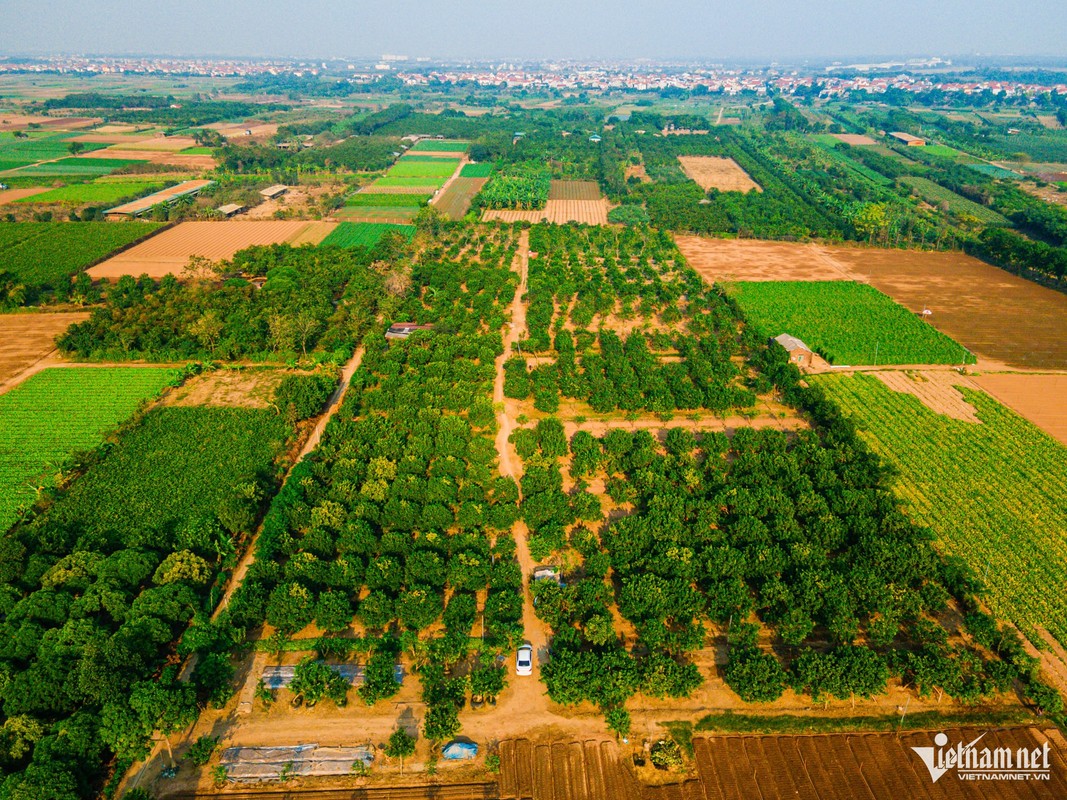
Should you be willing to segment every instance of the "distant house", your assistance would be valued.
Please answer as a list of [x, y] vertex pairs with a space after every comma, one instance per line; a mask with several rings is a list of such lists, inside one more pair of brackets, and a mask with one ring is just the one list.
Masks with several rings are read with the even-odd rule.
[[233, 216], [247, 209], [245, 206], [237, 203], [231, 203], [220, 206], [215, 211], [228, 218]]
[[928, 142], [924, 139], [904, 132], [891, 132], [887, 135], [908, 146], [925, 146]]
[[288, 191], [288, 186], [279, 184], [268, 187], [260, 191], [259, 194], [268, 200], [277, 198], [284, 194]]
[[406, 339], [414, 332], [420, 330], [432, 330], [434, 325], [426, 324], [419, 324], [408, 322], [401, 322], [399, 323], [394, 323], [390, 326], [385, 335], [387, 339], [398, 339], [402, 340]]
[[589, 137], [589, 141], [593, 143], [598, 143], [602, 141], [602, 137], [596, 134], [593, 135]]
[[812, 350], [801, 340], [787, 333], [784, 333], [772, 339], [780, 345], [788, 352], [790, 362], [800, 367], [810, 366], [812, 362]]

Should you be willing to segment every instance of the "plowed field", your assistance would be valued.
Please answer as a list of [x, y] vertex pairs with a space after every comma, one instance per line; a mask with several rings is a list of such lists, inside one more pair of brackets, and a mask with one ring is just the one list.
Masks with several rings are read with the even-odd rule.
[[55, 349], [54, 338], [72, 324], [86, 320], [90, 315], [86, 312], [69, 313], [0, 314], [0, 392], [4, 391], [13, 378]]
[[596, 201], [601, 199], [600, 186], [594, 181], [558, 180], [553, 180], [550, 185], [549, 200], [567, 200]]
[[1050, 435], [1067, 445], [1067, 375], [1007, 374], [985, 374], [970, 378], [974, 383], [1001, 402], [1029, 420]]
[[967, 780], [952, 768], [935, 782], [914, 747], [933, 747], [935, 732], [917, 732], [901, 735], [874, 733], [797, 736], [730, 735], [694, 739], [694, 760], [708, 800], [749, 800], [753, 798], [804, 798], [812, 800], [908, 800], [918, 798], [964, 800], [994, 797], [1003, 798], [1067, 797], [1067, 767], [1063, 738], [1055, 730], [1045, 731], [1034, 728], [1005, 729], [959, 729], [946, 731], [950, 745], [969, 743], [982, 736], [977, 748], [1010, 748], [1014, 757], [1019, 748], [1040, 749], [1047, 741], [1050, 746], [1050, 780], [1033, 781], [1019, 780]]
[[480, 191], [487, 181], [487, 178], [472, 178], [456, 177], [452, 181], [446, 189], [430, 202], [454, 221], [462, 219], [470, 208], [473, 197]]
[[704, 190], [716, 189], [720, 191], [732, 191], [747, 192], [753, 190], [762, 191], [761, 187], [731, 158], [700, 156], [679, 156], [678, 159], [684, 172]]
[[618, 748], [613, 742], [575, 742], [550, 744], [536, 744], [526, 739], [501, 741], [499, 748], [500, 763], [499, 796], [503, 800], [534, 798], [541, 800], [642, 800], [641, 788], [630, 768], [621, 760]]
[[88, 270], [89, 275], [95, 279], [147, 274], [155, 279], [170, 274], [180, 275], [192, 255], [202, 256], [212, 260], [230, 259], [237, 251], [250, 246], [287, 242], [301, 237], [308, 228], [316, 224], [303, 221], [228, 221], [224, 222], [185, 222], [150, 239]]

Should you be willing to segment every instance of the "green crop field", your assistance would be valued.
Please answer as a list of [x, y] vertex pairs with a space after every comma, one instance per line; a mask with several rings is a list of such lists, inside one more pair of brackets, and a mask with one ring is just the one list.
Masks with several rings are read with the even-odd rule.
[[373, 183], [371, 187], [408, 187], [436, 189], [444, 185], [449, 176], [429, 177], [408, 176], [404, 177], [390, 176], [380, 178]]
[[430, 198], [430, 194], [420, 195], [416, 194], [384, 193], [379, 194], [362, 192], [348, 196], [344, 205], [356, 207], [362, 206], [385, 207], [416, 207], [424, 205]]
[[398, 206], [389, 207], [367, 206], [345, 206], [334, 212], [334, 216], [339, 219], [360, 222], [372, 221], [402, 224], [414, 219], [418, 212], [419, 208]]
[[178, 370], [163, 368], [84, 368], [56, 368], [44, 370], [0, 397], [0, 530], [6, 530], [15, 519], [18, 511], [33, 501], [37, 487], [51, 485], [60, 467], [75, 452], [92, 448], [101, 442], [105, 434], [131, 416], [143, 400], [155, 396], [180, 374]]
[[[0, 161], [16, 163], [20, 165], [31, 164], [44, 160], [59, 159], [69, 155], [69, 143], [67, 134], [49, 134], [41, 136], [31, 136], [25, 139], [14, 138], [9, 132], [0, 138]], [[104, 148], [109, 145], [96, 143], [82, 143], [83, 151], [87, 152]]]
[[150, 532], [179, 529], [213, 517], [222, 502], [233, 493], [235, 486], [269, 475], [273, 461], [281, 451], [288, 431], [284, 418], [272, 410], [218, 407], [162, 407], [151, 410], [139, 424], [126, 433], [107, 457], [74, 483], [67, 496], [48, 513], [54, 524], [74, 524], [88, 531], [105, 532], [128, 545], [149, 540]]
[[768, 336], [776, 336], [784, 332], [798, 337], [832, 364], [863, 365], [882, 364], [973, 363], [975, 357], [954, 341], [890, 298], [869, 285], [842, 281], [815, 281], [811, 282], [743, 282], [730, 285], [728, 291], [739, 303], [746, 318], [760, 331]]
[[838, 149], [836, 145], [841, 144], [836, 138], [828, 137], [833, 141], [833, 145], [824, 141], [821, 137], [817, 137], [817, 144], [827, 153], [854, 171], [876, 184], [886, 186], [890, 185], [894, 182], [885, 176], [850, 157], [847, 151]]
[[87, 203], [116, 204], [122, 201], [131, 200], [163, 188], [164, 184], [157, 182], [127, 181], [122, 182], [73, 184], [54, 189], [44, 193], [21, 199], [16, 202], [29, 204], [50, 203]]
[[994, 615], [1012, 620], [1034, 639], [1038, 625], [1050, 631], [1061, 643], [1067, 644], [1067, 594], [1059, 590], [1067, 584], [1067, 552], [1062, 543], [1067, 524], [1067, 448], [982, 392], [962, 388], [965, 399], [974, 406], [982, 424], [953, 419], [930, 410], [917, 397], [892, 391], [875, 377], [857, 376], [819, 376], [812, 380], [860, 424], [860, 435], [899, 472], [894, 485], [914, 519], [937, 534], [945, 551], [963, 558], [988, 588], [986, 596]]
[[968, 166], [972, 169], [990, 176], [990, 177], [1017, 180], [1023, 176], [1010, 170], [992, 164], [980, 163], [978, 164], [969, 164]]
[[958, 216], [963, 215], [971, 216], [986, 224], [1001, 225], [1009, 224], [1007, 219], [993, 210], [978, 204], [953, 192], [926, 178], [907, 176], [900, 179], [913, 189], [921, 198], [934, 205], [946, 204], [950, 212]]
[[122, 159], [96, 158], [76, 158], [70, 157], [51, 162], [31, 165], [20, 170], [19, 175], [51, 176], [72, 175], [80, 175], [95, 176], [104, 175], [133, 163], [142, 163], [137, 161]]
[[13, 274], [21, 281], [34, 285], [54, 286], [114, 251], [144, 237], [159, 228], [160, 224], [135, 222], [127, 223], [93, 222], [75, 223], [28, 223], [8, 223], [0, 225], [0, 268]]
[[426, 157], [425, 160], [410, 156], [399, 159], [388, 171], [388, 177], [448, 177], [452, 175], [460, 163], [458, 159], [431, 157]]
[[318, 246], [329, 246], [352, 247], [359, 246], [372, 247], [385, 234], [391, 232], [401, 233], [410, 239], [415, 234], [415, 226], [384, 223], [353, 223], [341, 222]]
[[482, 163], [469, 163], [464, 165], [460, 173], [460, 177], [469, 178], [487, 178], [491, 176], [494, 168], [494, 164], [490, 162]]
[[208, 147], [202, 147], [198, 146], [196, 147], [191, 147], [180, 151], [181, 154], [188, 155], [212, 155], [212, 148]]
[[432, 140], [423, 139], [419, 141], [411, 148], [411, 152], [455, 152], [459, 153], [466, 152], [471, 143], [464, 141]]

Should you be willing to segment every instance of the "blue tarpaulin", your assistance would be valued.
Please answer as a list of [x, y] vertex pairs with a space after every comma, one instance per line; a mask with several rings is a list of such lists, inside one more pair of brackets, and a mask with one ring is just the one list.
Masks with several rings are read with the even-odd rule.
[[466, 760], [475, 758], [478, 752], [478, 747], [475, 743], [455, 741], [445, 746], [442, 751], [442, 755], [445, 760]]

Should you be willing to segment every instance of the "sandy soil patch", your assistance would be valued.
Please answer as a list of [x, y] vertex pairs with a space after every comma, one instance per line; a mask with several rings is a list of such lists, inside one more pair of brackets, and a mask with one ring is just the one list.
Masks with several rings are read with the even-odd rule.
[[165, 164], [194, 169], [213, 169], [216, 165], [215, 159], [211, 155], [185, 154], [171, 151], [155, 150], [129, 149], [129, 145], [123, 145], [119, 148], [113, 147], [95, 151], [79, 156], [79, 158], [98, 158], [135, 160], [158, 164]]
[[1037, 118], [1040, 123], [1046, 128], [1052, 130], [1061, 130], [1063, 126], [1060, 123], [1058, 119], [1055, 115], [1038, 115]]
[[716, 189], [722, 191], [734, 191], [747, 192], [752, 190], [762, 191], [761, 187], [731, 158], [699, 156], [677, 156], [683, 171], [704, 190]]
[[25, 370], [47, 356], [55, 350], [54, 338], [65, 331], [72, 324], [89, 319], [89, 312], [71, 312], [67, 313], [25, 313], [0, 315], [0, 391], [4, 390]]
[[694, 236], [676, 236], [675, 241], [692, 268], [710, 282], [792, 280], [850, 280], [850, 274], [827, 255], [820, 245], [734, 239], [719, 239]]
[[240, 221], [220, 222], [185, 222], [163, 232], [128, 250], [115, 256], [88, 270], [88, 274], [94, 279], [146, 274], [156, 279], [168, 274], [180, 275], [193, 254], [215, 261], [231, 258], [237, 251], [253, 245], [266, 245], [291, 241], [301, 235], [311, 223], [304, 221]]
[[1058, 187], [1050, 186], [1041, 187], [1021, 181], [1018, 185], [1022, 190], [1047, 202], [1059, 205], [1067, 205], [1067, 192], [1060, 191]]
[[28, 187], [30, 188], [11, 189], [0, 191], [0, 205], [12, 202], [49, 191], [51, 190], [47, 187]]
[[271, 406], [275, 389], [287, 373], [282, 369], [244, 369], [230, 370], [222, 369], [196, 376], [168, 395], [164, 404], [179, 406], [221, 406], [255, 408], [267, 408]]
[[100, 122], [100, 118], [74, 117], [52, 117], [32, 115], [6, 114], [0, 114], [0, 130], [19, 130], [25, 128], [30, 124], [37, 124], [44, 128], [52, 130], [74, 130], [92, 126]]
[[974, 384], [1067, 446], [1067, 375], [1017, 374], [999, 374], [987, 373], [970, 378]]
[[842, 142], [855, 146], [867, 146], [878, 145], [877, 141], [865, 135], [851, 134], [831, 134], [837, 139]]
[[897, 370], [871, 373], [893, 391], [914, 395], [926, 406], [937, 413], [962, 421], [980, 424], [975, 408], [965, 400], [958, 386], [963, 385], [972, 388], [977, 388], [966, 377], [952, 371], [901, 371]]

